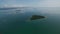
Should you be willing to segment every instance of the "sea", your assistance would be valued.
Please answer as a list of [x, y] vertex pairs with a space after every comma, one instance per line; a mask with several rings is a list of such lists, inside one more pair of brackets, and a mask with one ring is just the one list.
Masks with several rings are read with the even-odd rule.
[[[0, 8], [0, 34], [60, 34], [60, 8], [58, 7], [14, 7], [16, 8], [12, 7], [14, 8]], [[30, 18], [33, 16], [31, 15], [35, 15], [46, 16], [46, 18], [34, 20], [30, 20]]]

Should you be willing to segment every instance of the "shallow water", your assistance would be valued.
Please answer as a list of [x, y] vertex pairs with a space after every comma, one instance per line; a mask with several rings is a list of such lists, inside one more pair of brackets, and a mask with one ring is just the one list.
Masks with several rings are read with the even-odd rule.
[[[0, 33], [3, 34], [60, 34], [60, 14], [59, 10], [60, 12], [59, 8], [24, 8], [20, 11], [16, 11], [17, 9], [4, 10], [0, 10]], [[31, 18], [32, 15], [38, 15], [47, 16], [47, 18], [35, 20], [32, 21], [28, 19]], [[21, 9], [21, 8], [20, 7], [20, 9]]]

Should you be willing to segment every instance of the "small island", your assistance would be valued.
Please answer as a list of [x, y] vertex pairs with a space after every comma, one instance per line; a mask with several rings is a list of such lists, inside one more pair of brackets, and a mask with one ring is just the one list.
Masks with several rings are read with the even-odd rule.
[[35, 15], [31, 15], [33, 16], [29, 19], [32, 20], [33, 20], [45, 18], [45, 16]]

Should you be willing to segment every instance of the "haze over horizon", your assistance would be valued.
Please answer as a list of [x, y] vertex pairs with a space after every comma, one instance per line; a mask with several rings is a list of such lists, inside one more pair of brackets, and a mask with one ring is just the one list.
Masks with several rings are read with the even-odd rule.
[[0, 0], [0, 7], [60, 7], [60, 0]]

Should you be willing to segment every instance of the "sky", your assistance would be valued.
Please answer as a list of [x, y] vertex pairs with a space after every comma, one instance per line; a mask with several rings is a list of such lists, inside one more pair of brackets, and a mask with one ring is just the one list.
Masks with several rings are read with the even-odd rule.
[[60, 0], [0, 0], [0, 7], [60, 7]]

